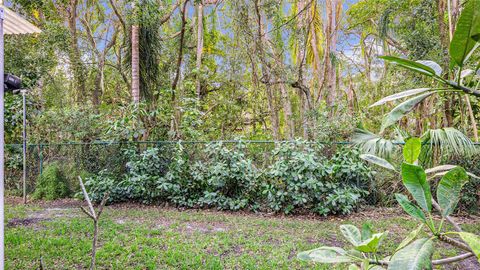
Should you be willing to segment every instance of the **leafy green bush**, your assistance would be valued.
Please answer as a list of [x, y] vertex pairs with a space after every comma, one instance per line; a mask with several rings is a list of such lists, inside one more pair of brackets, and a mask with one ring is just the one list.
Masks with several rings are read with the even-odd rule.
[[68, 182], [58, 163], [54, 162], [56, 163], [51, 163], [46, 166], [45, 167], [42, 173], [39, 177], [36, 188], [32, 198], [39, 199], [53, 200], [67, 197], [71, 194], [70, 193]]
[[269, 208], [275, 211], [283, 211], [287, 214], [296, 209], [312, 209], [316, 212], [322, 214], [334, 213], [349, 214], [360, 201], [361, 197], [368, 192], [356, 186], [362, 185], [368, 186], [373, 175], [371, 171], [359, 157], [358, 151], [352, 150], [340, 150], [330, 161], [321, 155], [322, 146], [300, 142], [295, 144], [287, 143], [279, 145], [273, 152], [275, 162], [271, 165], [266, 173], [266, 182], [263, 186], [263, 193], [266, 197]]
[[196, 182], [205, 183], [205, 189], [202, 196], [199, 200], [199, 206], [213, 206], [219, 209], [238, 210], [246, 207], [254, 202], [258, 185], [259, 170], [253, 164], [252, 160], [246, 157], [245, 152], [245, 145], [240, 142], [233, 149], [229, 149], [221, 143], [210, 144], [205, 148], [204, 152], [207, 156], [206, 162], [197, 162], [194, 167], [193, 175]]
[[[145, 203], [156, 203], [167, 202], [183, 207], [213, 207], [224, 210], [238, 210], [248, 208], [254, 210], [261, 209], [268, 211], [290, 213], [295, 210], [314, 211], [321, 214], [347, 214], [353, 211], [366, 195], [373, 173], [358, 156], [358, 151], [343, 149], [329, 160], [321, 154], [322, 146], [302, 142], [281, 144], [273, 152], [273, 164], [266, 169], [256, 167], [253, 160], [249, 157], [246, 145], [241, 142], [231, 147], [220, 143], [209, 144], [203, 150], [189, 153], [180, 142], [173, 148], [150, 148], [139, 154], [133, 150], [127, 151], [128, 160], [126, 173], [119, 177], [105, 171], [94, 177], [88, 178], [85, 184], [94, 201], [99, 201], [107, 190], [111, 192], [110, 203], [129, 200]], [[194, 157], [197, 162], [190, 162]]]
[[173, 151], [166, 174], [157, 181], [157, 188], [163, 199], [171, 202], [178, 206], [189, 207], [195, 207], [204, 189], [204, 184], [195, 180], [192, 174], [192, 170], [188, 154], [181, 143], [177, 143]]
[[[120, 181], [110, 173], [104, 169], [97, 174], [92, 176], [87, 177], [84, 182], [85, 187], [89, 194], [91, 200], [95, 202], [99, 202], [103, 199], [105, 192], [110, 192], [108, 200], [109, 203], [127, 201], [127, 198], [125, 197], [124, 190], [119, 186]], [[83, 198], [83, 192], [78, 192], [75, 196], [79, 198]]]
[[[472, 256], [480, 257], [480, 236], [462, 230], [458, 224], [448, 217], [454, 212], [460, 199], [460, 195], [464, 185], [468, 182], [470, 173], [466, 172], [464, 168], [458, 166], [446, 165], [425, 169], [417, 164], [422, 149], [420, 140], [414, 138], [407, 141], [403, 150], [404, 160], [398, 172], [393, 165], [378, 157], [374, 159], [370, 157], [369, 161], [387, 168], [398, 173], [406, 190], [413, 199], [412, 202], [406, 195], [399, 193], [395, 194], [397, 202], [410, 217], [417, 221], [418, 225], [397, 247], [393, 254], [385, 254], [380, 246], [390, 232], [374, 233], [369, 225], [365, 224], [361, 230], [351, 224], [344, 224], [340, 226], [340, 230], [353, 248], [348, 250], [338, 247], [323, 246], [319, 248], [299, 253], [298, 259], [328, 264], [339, 263], [351, 263], [348, 269], [389, 269], [433, 269], [433, 265], [442, 265], [461, 261]], [[460, 250], [464, 253], [460, 256], [456, 256], [438, 260], [432, 260], [436, 250], [435, 243], [442, 242]], [[441, 176], [434, 194], [432, 191], [430, 184], [435, 176]], [[424, 227], [428, 228], [428, 237], [424, 236]], [[456, 235], [462, 240], [450, 238]], [[451, 226], [444, 226], [445, 222], [449, 222]]]

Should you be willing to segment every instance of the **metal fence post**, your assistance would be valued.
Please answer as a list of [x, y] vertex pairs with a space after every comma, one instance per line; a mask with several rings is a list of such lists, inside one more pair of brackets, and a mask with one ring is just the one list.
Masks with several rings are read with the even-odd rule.
[[43, 171], [43, 146], [41, 143], [39, 146], [39, 175], [41, 175]]

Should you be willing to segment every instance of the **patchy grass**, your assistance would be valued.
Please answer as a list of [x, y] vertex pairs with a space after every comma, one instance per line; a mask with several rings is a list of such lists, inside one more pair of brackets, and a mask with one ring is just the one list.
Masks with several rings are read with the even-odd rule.
[[[384, 245], [386, 251], [392, 251], [408, 232], [415, 228], [416, 222], [406, 217], [397, 209], [376, 209], [346, 217], [321, 218], [317, 217], [283, 217], [238, 213], [229, 213], [201, 210], [190, 210], [182, 211], [170, 208], [150, 207], [130, 205], [106, 207], [100, 223], [100, 243], [97, 253], [97, 269], [296, 269], [332, 269], [331, 267], [306, 263], [296, 260], [297, 252], [325, 245], [341, 246], [346, 244], [336, 226], [348, 223], [359, 225], [365, 220], [370, 220], [377, 231], [390, 230], [389, 239]], [[39, 267], [41, 258], [46, 269], [86, 269], [90, 261], [91, 235], [93, 228], [91, 220], [85, 217], [78, 208], [78, 202], [58, 203], [42, 203], [25, 206], [10, 202], [6, 206], [6, 269], [34, 269]], [[480, 219], [470, 218], [462, 220], [464, 228], [472, 232], [480, 233]], [[453, 249], [443, 246], [435, 256], [456, 254]], [[334, 269], [345, 269], [346, 265], [339, 265]]]

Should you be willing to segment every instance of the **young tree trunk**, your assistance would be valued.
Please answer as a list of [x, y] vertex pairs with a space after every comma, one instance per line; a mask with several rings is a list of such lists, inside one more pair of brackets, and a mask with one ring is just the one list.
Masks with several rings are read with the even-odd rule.
[[202, 95], [201, 90], [201, 77], [200, 73], [202, 61], [203, 45], [204, 41], [203, 36], [203, 6], [202, 1], [199, 1], [199, 2], [197, 6], [197, 38], [196, 59], [196, 68], [197, 72], [196, 79], [196, 91], [197, 97], [200, 101]]
[[[300, 118], [303, 134], [303, 138], [307, 140], [310, 138], [309, 134], [312, 126], [310, 122], [309, 113], [312, 109], [312, 105], [310, 91], [305, 91], [305, 80], [303, 76], [304, 67], [306, 59], [306, 49], [308, 40], [309, 30], [303, 40], [305, 42], [297, 41], [302, 45], [298, 45], [299, 49], [298, 50], [297, 55], [295, 55], [298, 68], [298, 82], [292, 85], [293, 86], [299, 89], [297, 92], [300, 100], [299, 111]], [[302, 14], [298, 17], [297, 22], [297, 31], [300, 31], [306, 27], [306, 16]], [[297, 2], [298, 10], [303, 10], [306, 4], [305, 0], [301, 0]]]
[[327, 18], [326, 35], [325, 68], [326, 66], [327, 88], [327, 105], [329, 108], [329, 115], [333, 117], [334, 111], [334, 107], [336, 102], [337, 96], [337, 75], [336, 66], [333, 62], [330, 55], [336, 52], [337, 35], [339, 30], [339, 23], [342, 7], [342, 0], [332, 0], [330, 1], [326, 1], [326, 10]]
[[294, 122], [292, 118], [292, 109], [290, 99], [287, 88], [286, 88], [285, 84], [279, 84], [282, 100], [284, 114], [284, 118], [286, 123], [287, 129], [287, 137], [289, 140], [294, 139], [295, 133], [295, 127]]
[[265, 84], [267, 97], [267, 101], [270, 114], [270, 118], [272, 126], [272, 129], [274, 140], [279, 140], [280, 136], [279, 131], [279, 121], [278, 112], [275, 105], [275, 96], [271, 84], [269, 83], [272, 78], [269, 63], [267, 62], [266, 55], [264, 47], [264, 29], [262, 16], [259, 5], [259, 0], [254, 1], [255, 6], [257, 25], [257, 35], [256, 39], [257, 55], [261, 63], [262, 75], [263, 79], [268, 83]]
[[132, 51], [131, 56], [132, 54], [131, 65], [132, 67], [131, 92], [134, 104], [138, 104], [140, 101], [140, 69], [139, 64], [140, 66], [139, 60], [140, 62], [139, 55], [139, 25], [132, 25], [131, 34]]
[[81, 55], [78, 44], [77, 20], [78, 16], [77, 12], [78, 4], [78, 0], [70, 0], [67, 10], [68, 18], [68, 26], [71, 37], [70, 42], [71, 47], [69, 51], [69, 55], [72, 72], [74, 76], [74, 83], [76, 98], [77, 102], [83, 102], [86, 95], [86, 86], [85, 81], [86, 81], [83, 64], [81, 60]]
[[188, 1], [185, 1], [180, 11], [181, 19], [181, 27], [179, 41], [179, 46], [176, 67], [176, 71], [174, 79], [171, 86], [172, 92], [172, 98], [173, 114], [171, 126], [171, 129], [175, 135], [176, 139], [181, 137], [180, 130], [181, 112], [179, 106], [179, 101], [178, 103], [179, 98], [177, 94], [177, 88], [181, 73], [181, 69], [183, 58], [183, 52], [185, 44], [185, 35], [187, 20], [187, 7]]

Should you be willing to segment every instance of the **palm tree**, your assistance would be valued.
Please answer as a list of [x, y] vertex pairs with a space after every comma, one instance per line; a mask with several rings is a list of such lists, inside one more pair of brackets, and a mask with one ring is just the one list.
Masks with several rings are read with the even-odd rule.
[[[139, 27], [138, 23], [133, 23], [131, 31], [131, 44], [132, 48], [131, 59], [132, 78], [131, 87], [132, 95], [134, 104], [138, 104], [140, 100], [140, 74], [139, 76], [140, 71], [139, 64], [140, 66], [139, 55]], [[133, 11], [135, 15], [135, 0], [132, 4]]]

